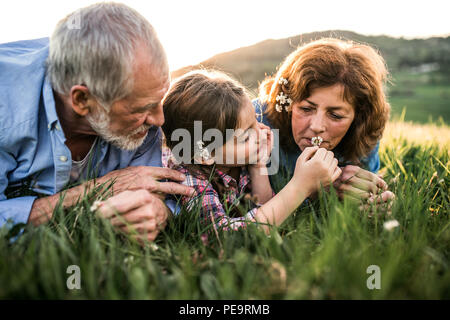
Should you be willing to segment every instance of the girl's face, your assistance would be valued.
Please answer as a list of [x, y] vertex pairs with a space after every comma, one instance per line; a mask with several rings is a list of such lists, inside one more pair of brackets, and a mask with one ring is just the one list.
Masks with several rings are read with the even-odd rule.
[[260, 147], [259, 139], [261, 132], [258, 125], [254, 108], [249, 98], [246, 97], [239, 116], [238, 126], [235, 130], [233, 137], [228, 140], [222, 147], [215, 152], [215, 163], [228, 167], [237, 167], [249, 164], [253, 164], [257, 162], [257, 158]]
[[311, 138], [319, 136], [324, 140], [319, 146], [332, 151], [339, 143], [345, 135], [354, 119], [355, 114], [353, 106], [343, 99], [343, 86], [338, 84], [328, 87], [318, 88], [312, 91], [311, 96], [302, 101], [293, 103], [292, 108], [292, 121], [291, 119], [293, 137], [297, 145], [302, 151], [307, 147], [312, 147]]

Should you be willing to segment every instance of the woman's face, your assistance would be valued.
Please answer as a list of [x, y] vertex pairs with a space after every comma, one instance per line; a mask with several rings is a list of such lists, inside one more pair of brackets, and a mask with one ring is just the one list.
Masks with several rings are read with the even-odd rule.
[[332, 151], [339, 143], [345, 135], [351, 124], [354, 119], [354, 107], [343, 99], [343, 87], [340, 83], [332, 86], [319, 88], [313, 90], [311, 96], [302, 101], [293, 103], [292, 108], [292, 132], [295, 142], [302, 151], [307, 147], [313, 146], [310, 138], [320, 136], [323, 140], [320, 146]]

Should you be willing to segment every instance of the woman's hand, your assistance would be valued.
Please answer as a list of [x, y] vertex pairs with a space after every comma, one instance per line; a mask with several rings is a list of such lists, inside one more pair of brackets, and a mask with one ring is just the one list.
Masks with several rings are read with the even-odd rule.
[[338, 180], [333, 184], [341, 198], [347, 196], [356, 200], [365, 200], [369, 203], [381, 204], [389, 202], [395, 198], [395, 195], [390, 191], [388, 191], [388, 185], [380, 176], [354, 165], [348, 165], [342, 168], [342, 173]]

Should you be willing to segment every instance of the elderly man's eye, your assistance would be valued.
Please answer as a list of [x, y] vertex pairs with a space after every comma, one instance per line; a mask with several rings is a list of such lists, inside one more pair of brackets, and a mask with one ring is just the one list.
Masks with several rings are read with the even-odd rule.
[[142, 114], [147, 112], [147, 109], [141, 108], [137, 108], [139, 109], [134, 109], [132, 112], [132, 114]]
[[158, 103], [153, 103], [145, 106], [141, 106], [134, 109], [133, 113], [136, 113], [141, 114], [146, 113], [152, 110], [158, 106], [160, 104]]

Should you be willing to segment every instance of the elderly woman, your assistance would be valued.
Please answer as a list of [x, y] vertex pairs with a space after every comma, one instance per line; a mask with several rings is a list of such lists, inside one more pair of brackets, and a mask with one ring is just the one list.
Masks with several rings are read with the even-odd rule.
[[335, 186], [340, 195], [346, 194], [358, 199], [374, 199], [374, 194], [379, 194], [377, 202], [385, 202], [394, 197], [393, 193], [387, 190], [387, 184], [376, 174], [380, 166], [378, 151], [379, 142], [389, 116], [390, 108], [383, 91], [383, 87], [387, 74], [384, 59], [369, 46], [335, 39], [321, 39], [300, 47], [289, 55], [284, 61], [275, 76], [267, 79], [260, 85], [260, 98], [253, 101], [259, 120], [274, 129], [279, 129], [281, 169], [277, 175], [271, 177], [271, 181], [275, 188], [279, 187], [280, 179], [286, 172], [288, 179], [293, 172], [297, 158], [306, 147], [318, 145], [334, 152], [342, 167], [342, 174]]

